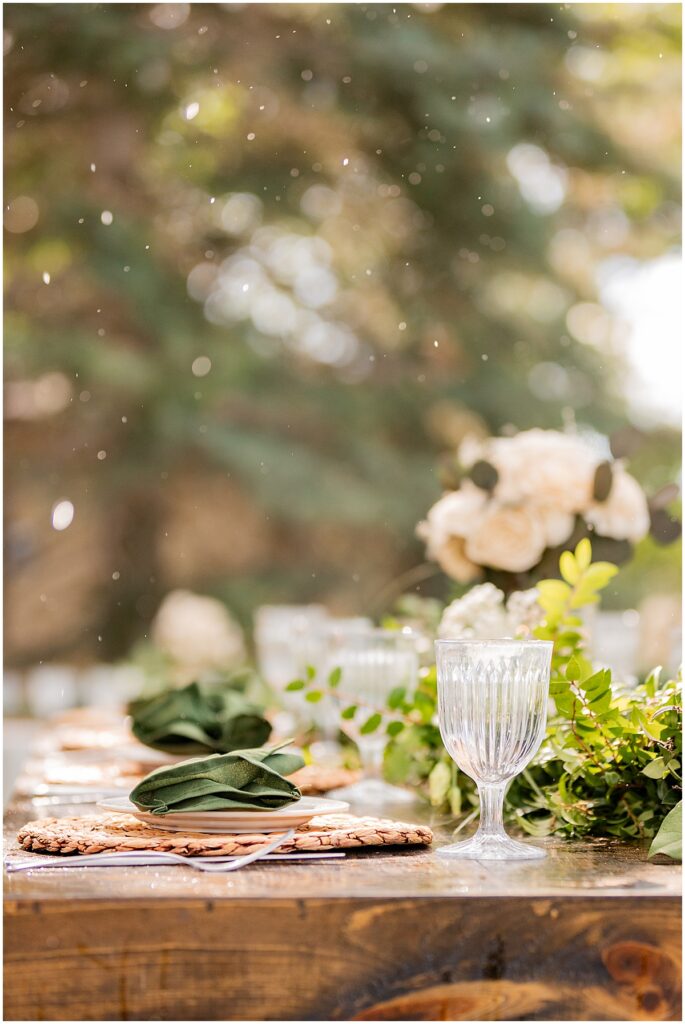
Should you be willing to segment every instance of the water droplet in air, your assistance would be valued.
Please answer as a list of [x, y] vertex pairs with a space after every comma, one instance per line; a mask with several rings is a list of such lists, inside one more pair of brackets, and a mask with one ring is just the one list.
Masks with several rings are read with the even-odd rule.
[[193, 374], [197, 377], [204, 377], [210, 372], [212, 364], [210, 359], [206, 356], [199, 356], [193, 361], [191, 369]]
[[58, 502], [53, 506], [51, 514], [51, 521], [54, 529], [60, 531], [65, 530], [72, 523], [74, 516], [74, 507], [71, 501], [64, 499]]

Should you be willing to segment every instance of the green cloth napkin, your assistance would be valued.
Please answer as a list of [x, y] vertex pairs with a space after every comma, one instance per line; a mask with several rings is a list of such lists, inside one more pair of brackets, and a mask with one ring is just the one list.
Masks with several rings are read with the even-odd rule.
[[244, 694], [232, 687], [194, 683], [180, 689], [169, 690], [158, 695], [133, 702], [129, 705], [133, 735], [147, 746], [173, 754], [188, 755], [216, 752], [220, 753], [261, 746], [269, 737], [272, 727], [257, 707], [248, 701]]
[[303, 767], [304, 761], [299, 753], [281, 753], [279, 748], [266, 749], [250, 749], [189, 760], [173, 766], [155, 769], [130, 792], [130, 799], [139, 809], [160, 815], [193, 811], [254, 810], [280, 808], [301, 798], [300, 789], [284, 777]]

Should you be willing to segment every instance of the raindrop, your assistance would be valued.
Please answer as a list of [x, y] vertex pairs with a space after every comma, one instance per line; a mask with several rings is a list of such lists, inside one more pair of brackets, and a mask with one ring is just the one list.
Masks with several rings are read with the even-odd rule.
[[34, 199], [28, 196], [20, 196], [12, 200], [6, 207], [4, 225], [8, 231], [19, 234], [27, 231], [34, 227], [39, 218], [39, 210], [38, 205]]
[[51, 278], [49, 272], [45, 271], [42, 275], [42, 279], [43, 281], [46, 285], [50, 283]]
[[100, 219], [103, 224], [108, 226], [112, 224], [113, 220], [113, 216], [112, 212], [108, 210], [102, 211]]
[[212, 364], [210, 359], [206, 356], [199, 356], [193, 361], [191, 369], [193, 374], [197, 377], [204, 377], [210, 372]]
[[71, 501], [64, 499], [56, 503], [52, 508], [51, 519], [53, 528], [58, 531], [62, 531], [68, 528], [72, 522], [74, 517], [74, 507]]
[[200, 107], [198, 102], [192, 102], [186, 106], [184, 113], [185, 119], [189, 121], [195, 118], [199, 112]]

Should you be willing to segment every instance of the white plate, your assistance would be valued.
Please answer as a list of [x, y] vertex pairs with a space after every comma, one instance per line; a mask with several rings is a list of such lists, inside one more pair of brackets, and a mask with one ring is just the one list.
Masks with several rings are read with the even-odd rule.
[[281, 831], [304, 824], [317, 815], [346, 812], [350, 805], [343, 801], [317, 797], [303, 797], [295, 803], [279, 809], [190, 812], [159, 815], [141, 811], [125, 797], [114, 797], [99, 801], [98, 806], [104, 810], [130, 814], [145, 823], [166, 831], [179, 832], [193, 832], [213, 834], [262, 833]]

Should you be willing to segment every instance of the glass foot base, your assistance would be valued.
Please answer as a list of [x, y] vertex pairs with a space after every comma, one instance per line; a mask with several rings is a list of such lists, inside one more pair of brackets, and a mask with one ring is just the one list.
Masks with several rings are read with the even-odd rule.
[[363, 804], [372, 806], [394, 804], [402, 804], [406, 805], [415, 803], [415, 796], [411, 792], [377, 779], [366, 779], [351, 785], [330, 791], [327, 795], [332, 798], [345, 800], [351, 803]]
[[477, 834], [471, 839], [459, 842], [437, 849], [436, 854], [443, 857], [479, 860], [493, 860], [497, 861], [516, 860], [536, 860], [546, 857], [546, 852], [539, 847], [516, 841], [505, 835], [496, 835], [481, 836]]

